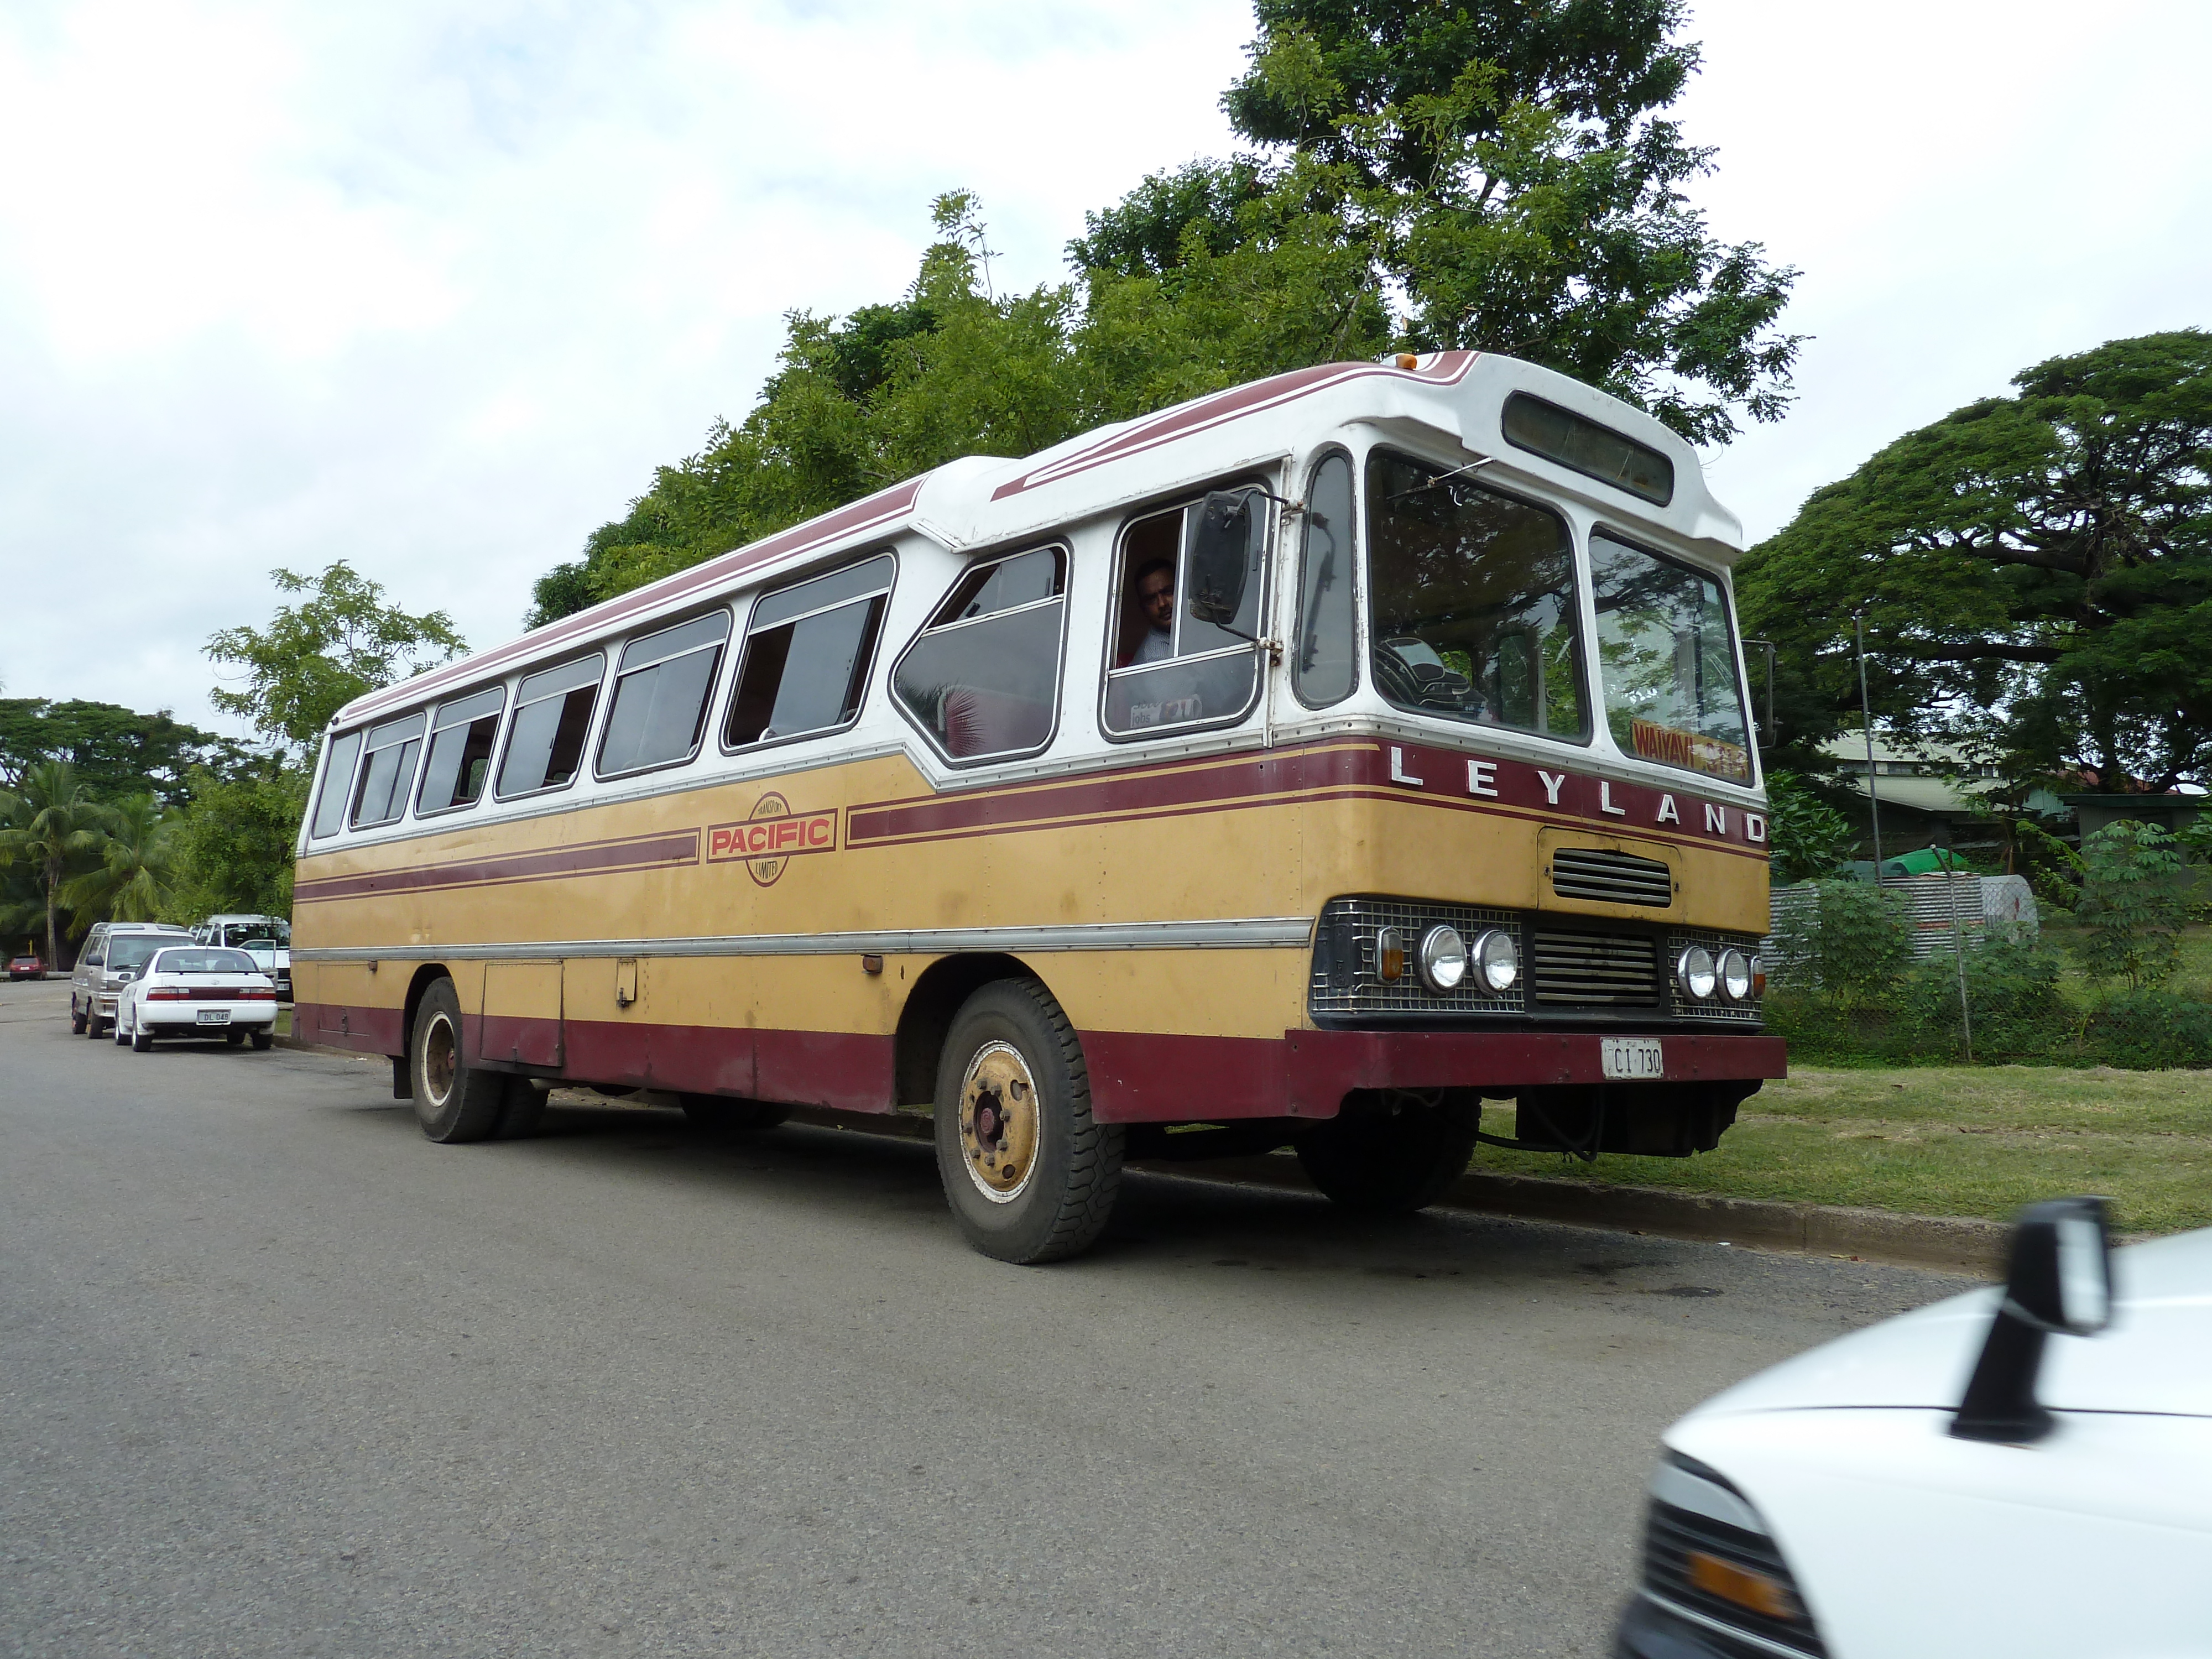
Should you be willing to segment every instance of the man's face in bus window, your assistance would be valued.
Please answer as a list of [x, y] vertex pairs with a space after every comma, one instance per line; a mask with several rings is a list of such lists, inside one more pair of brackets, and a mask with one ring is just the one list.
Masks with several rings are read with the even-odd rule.
[[1166, 567], [1148, 571], [1139, 580], [1138, 589], [1139, 605], [1149, 624], [1154, 630], [1168, 632], [1172, 625], [1175, 594], [1173, 572]]

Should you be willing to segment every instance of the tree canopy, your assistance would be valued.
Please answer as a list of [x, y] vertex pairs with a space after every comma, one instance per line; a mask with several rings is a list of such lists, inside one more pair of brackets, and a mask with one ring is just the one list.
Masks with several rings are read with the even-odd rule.
[[1888, 445], [1847, 478], [1815, 492], [1788, 527], [1750, 553], [1736, 573], [1747, 631], [1778, 642], [1784, 684], [1778, 702], [1795, 745], [1812, 744], [1856, 716], [1852, 613], [1863, 612], [1875, 713], [1898, 732], [1963, 738], [2015, 769], [2094, 777], [2096, 787], [2122, 793], [2206, 782], [2212, 759], [2212, 334], [2191, 330], [2124, 340], [2038, 364], [2014, 377], [2017, 396], [1985, 398]]
[[1662, 117], [1698, 64], [1677, 0], [1264, 0], [1248, 70], [1224, 101], [1253, 152], [1147, 177], [1069, 246], [1076, 279], [1001, 295], [990, 283], [979, 204], [962, 191], [935, 203], [936, 240], [904, 296], [837, 318], [793, 312], [777, 370], [742, 422], [714, 426], [699, 453], [657, 471], [649, 489], [533, 588], [535, 626], [968, 453], [1027, 454], [1083, 431], [1273, 373], [1389, 350], [1471, 346], [1517, 354], [1607, 388], [1698, 441], [1723, 441], [1742, 420], [1778, 417], [1799, 342], [1777, 327], [1795, 273], [1767, 264], [1758, 246], [1717, 243], [1682, 192], [1713, 160]]
[[236, 742], [177, 721], [167, 709], [147, 714], [109, 703], [30, 698], [0, 699], [0, 788], [15, 789], [29, 769], [45, 761], [66, 761], [90, 794], [109, 802], [150, 791], [165, 806], [179, 804], [188, 793], [187, 776], [196, 766], [225, 773], [244, 763], [246, 751]]

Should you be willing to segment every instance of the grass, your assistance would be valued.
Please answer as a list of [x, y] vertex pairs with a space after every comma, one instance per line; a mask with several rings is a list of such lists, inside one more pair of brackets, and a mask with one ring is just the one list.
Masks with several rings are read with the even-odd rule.
[[[1874, 1070], [1802, 1069], [1749, 1100], [1716, 1152], [1682, 1160], [1603, 1155], [1591, 1166], [1554, 1156], [1480, 1147], [1474, 1168], [1504, 1173], [1575, 1177], [1683, 1191], [1851, 1206], [1912, 1213], [2008, 1218], [2023, 1205], [2042, 1198], [2093, 1191], [2113, 1200], [2116, 1227], [2132, 1233], [2161, 1233], [2212, 1224], [2212, 1072], [2147, 1073], [2009, 1066]], [[1511, 1108], [1486, 1107], [1484, 1127], [1492, 1133], [1511, 1134]]]

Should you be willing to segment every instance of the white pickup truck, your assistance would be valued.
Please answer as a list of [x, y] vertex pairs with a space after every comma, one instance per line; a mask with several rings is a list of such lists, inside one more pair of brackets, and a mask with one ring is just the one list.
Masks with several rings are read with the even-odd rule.
[[290, 1003], [293, 998], [289, 948], [291, 932], [289, 921], [270, 915], [228, 914], [210, 916], [191, 930], [193, 938], [202, 944], [241, 950], [252, 957], [258, 967], [275, 982], [280, 1003]]

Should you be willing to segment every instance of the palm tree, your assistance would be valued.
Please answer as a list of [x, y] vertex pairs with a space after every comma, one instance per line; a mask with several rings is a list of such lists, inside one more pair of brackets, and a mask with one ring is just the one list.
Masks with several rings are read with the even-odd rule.
[[111, 812], [91, 796], [69, 762], [46, 761], [26, 769], [10, 801], [0, 802], [0, 814], [9, 821], [0, 830], [0, 864], [28, 863], [35, 868], [45, 903], [48, 963], [58, 966], [60, 890], [72, 856], [100, 852]]
[[64, 883], [61, 900], [72, 908], [75, 924], [82, 927], [102, 917], [131, 921], [156, 921], [171, 894], [173, 820], [165, 817], [156, 799], [149, 793], [130, 797], [107, 809], [105, 841], [98, 847], [101, 865]]

